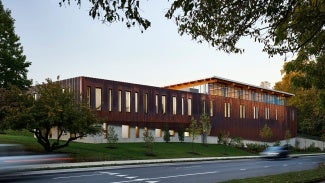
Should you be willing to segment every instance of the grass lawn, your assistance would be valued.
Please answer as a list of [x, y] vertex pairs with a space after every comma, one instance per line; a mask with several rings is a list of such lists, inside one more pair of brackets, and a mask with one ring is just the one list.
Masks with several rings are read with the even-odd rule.
[[276, 182], [283, 183], [281, 182], [290, 183], [305, 183], [320, 182], [325, 181], [325, 167], [324, 165], [315, 169], [303, 171], [286, 173], [275, 175], [267, 176], [252, 178], [234, 180], [230, 181], [226, 181], [226, 183], [262, 183], [260, 182], [267, 183], [278, 183]]
[[[78, 162], [83, 161], [104, 161], [119, 160], [154, 159], [184, 158], [203, 157], [237, 156], [241, 156], [254, 155], [254, 154], [232, 147], [228, 146], [213, 144], [209, 144], [205, 145], [201, 144], [183, 143], [153, 143], [153, 154], [148, 155], [146, 147], [144, 143], [120, 143], [115, 145], [115, 147], [111, 147], [107, 144], [91, 144], [85, 143], [71, 142], [68, 147], [59, 150], [56, 152], [69, 154], [74, 160]], [[16, 143], [24, 145], [25, 149], [28, 151], [39, 152], [43, 152], [42, 146], [37, 143], [37, 139], [29, 136], [6, 135], [0, 134], [0, 143]], [[192, 150], [192, 144], [193, 146], [193, 153]]]

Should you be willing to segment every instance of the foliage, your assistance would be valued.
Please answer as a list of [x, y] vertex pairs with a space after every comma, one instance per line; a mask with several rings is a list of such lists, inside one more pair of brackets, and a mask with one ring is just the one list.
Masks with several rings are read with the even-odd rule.
[[273, 133], [270, 127], [269, 128], [267, 124], [266, 123], [262, 129], [261, 129], [260, 133], [260, 137], [266, 141], [268, 141], [273, 135]]
[[178, 133], [178, 138], [180, 142], [184, 142], [184, 132], [186, 132], [182, 129], [180, 129], [176, 132]]
[[[324, 98], [325, 94], [325, 89], [317, 89], [316, 85], [309, 88], [304, 88], [305, 86], [295, 84], [295, 80], [298, 78], [304, 78], [306, 74], [302, 72], [290, 72], [288, 73], [283, 70], [284, 74], [282, 81], [276, 83], [274, 89], [292, 93], [296, 95], [292, 97], [288, 100], [288, 105], [294, 106], [297, 110], [297, 115], [298, 133], [300, 133], [317, 136], [321, 136], [322, 130], [325, 130], [325, 102]], [[321, 79], [325, 77], [325, 76], [320, 76], [317, 78]], [[284, 64], [284, 69], [285, 67], [289, 64]], [[311, 78], [307, 79], [311, 81]]]
[[164, 131], [164, 133], [163, 138], [166, 143], [170, 142], [170, 134], [168, 129], [167, 127]]
[[[26, 129], [33, 132], [39, 143], [44, 147], [45, 151], [50, 152], [67, 146], [70, 142], [79, 138], [84, 137], [88, 134], [96, 134], [100, 128], [96, 126], [99, 122], [94, 113], [81, 101], [75, 101], [75, 93], [67, 88], [63, 89], [59, 82], [52, 82], [49, 78], [47, 82], [36, 86], [34, 90], [39, 96], [34, 100], [33, 96], [23, 92], [16, 100], [19, 105], [14, 107], [8, 106], [11, 109], [10, 113], [11, 115], [5, 119], [6, 128], [19, 129]], [[49, 140], [50, 133], [53, 128], [58, 129], [58, 134], [57, 138], [54, 142]], [[66, 142], [60, 144], [60, 140], [64, 132], [70, 132], [70, 136]]]
[[[315, 56], [324, 51], [324, 12], [325, 6], [323, 1], [311, 1], [295, 0], [283, 1], [279, 0], [271, 1], [265, 1], [261, 0], [255, 1], [215, 1], [193, 0], [171, 0], [171, 6], [165, 15], [169, 19], [174, 19], [180, 35], [187, 34], [200, 43], [206, 42], [218, 50], [222, 50], [228, 53], [233, 52], [240, 53], [245, 50], [236, 46], [239, 40], [244, 37], [248, 37], [252, 38], [256, 41], [264, 44], [264, 51], [271, 56], [277, 54], [284, 54], [290, 52], [306, 51]], [[119, 21], [126, 22], [126, 27], [139, 26], [141, 30], [146, 29], [151, 25], [149, 20], [142, 17], [139, 12], [140, 8], [140, 0], [127, 1], [125, 0], [118, 1], [112, 0], [88, 0], [93, 5], [88, 14], [93, 18], [102, 18], [103, 22], [107, 22], [111, 23]], [[60, 0], [61, 7], [65, 3], [70, 4], [71, 0]], [[81, 5], [81, 0], [73, 0], [79, 5]]]
[[31, 80], [27, 79], [27, 74], [28, 70], [26, 69], [32, 64], [26, 61], [26, 57], [23, 53], [23, 48], [19, 42], [19, 37], [15, 34], [14, 29], [14, 20], [11, 16], [11, 12], [9, 10], [5, 10], [3, 6], [1, 0], [0, 3], [0, 61], [0, 88], [8, 88], [12, 85], [14, 85], [21, 89], [27, 89], [32, 84]]
[[201, 131], [197, 122], [197, 120], [192, 117], [191, 120], [191, 122], [188, 128], [186, 129], [190, 134], [192, 145], [192, 152], [194, 152], [194, 145], [193, 147], [194, 141], [201, 132]]
[[143, 134], [143, 139], [145, 143], [147, 150], [146, 154], [148, 155], [152, 155], [154, 154], [153, 151], [153, 144], [155, 140], [151, 132], [148, 132], [150, 131], [146, 128], [145, 127]]
[[263, 151], [268, 146], [265, 144], [261, 144], [250, 143], [246, 144], [246, 146], [248, 148], [246, 148], [248, 152], [254, 153], [258, 153]]
[[234, 147], [241, 148], [245, 147], [244, 146], [244, 142], [243, 144], [242, 139], [241, 137], [232, 137], [229, 144]]
[[291, 137], [292, 137], [290, 130], [286, 130], [285, 132], [285, 136], [284, 137], [286, 141], [287, 146], [288, 145]]
[[118, 135], [115, 131], [115, 130], [113, 126], [108, 126], [107, 131], [107, 140], [110, 145], [113, 146], [118, 142]]
[[209, 136], [211, 129], [210, 117], [204, 113], [204, 115], [203, 113], [200, 117], [200, 121], [199, 121], [201, 125], [201, 132], [203, 136], [204, 140], [203, 138], [203, 143], [206, 144], [206, 139], [208, 134]]

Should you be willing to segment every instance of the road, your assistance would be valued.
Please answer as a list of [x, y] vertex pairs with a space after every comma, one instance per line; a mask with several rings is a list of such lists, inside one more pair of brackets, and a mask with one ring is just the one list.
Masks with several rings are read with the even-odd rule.
[[36, 183], [42, 182], [53, 183], [84, 183], [130, 183], [134, 182], [145, 183], [177, 183], [181, 182], [192, 183], [213, 183], [227, 180], [251, 177], [260, 176], [310, 169], [317, 167], [320, 162], [325, 162], [325, 155], [319, 156], [308, 156], [296, 158], [291, 158], [276, 160], [254, 159], [230, 160], [211, 161], [197, 162], [177, 163], [149, 164], [145, 165], [134, 165], [110, 167], [87, 168], [79, 169], [75, 169], [54, 171], [45, 171], [41, 174], [37, 175], [29, 175], [19, 176], [5, 181], [13, 182]]

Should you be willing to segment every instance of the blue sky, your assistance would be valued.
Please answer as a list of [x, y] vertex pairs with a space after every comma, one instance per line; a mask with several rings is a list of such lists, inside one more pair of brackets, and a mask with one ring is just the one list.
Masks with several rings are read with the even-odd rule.
[[164, 15], [169, 7], [168, 1], [145, 0], [140, 2], [142, 14], [152, 22], [152, 26], [142, 34], [137, 27], [129, 29], [122, 23], [102, 24], [100, 20], [94, 20], [88, 16], [89, 5], [87, 5], [88, 0], [84, 0], [80, 8], [76, 5], [59, 7], [58, 0], [2, 0], [4, 7], [11, 10], [11, 15], [15, 20], [15, 30], [24, 48], [24, 53], [32, 64], [29, 69], [28, 77], [36, 83], [44, 82], [46, 78], [56, 79], [59, 74], [61, 79], [81, 76], [86, 76], [154, 86], [164, 86], [208, 77], [217, 76], [255, 85], [259, 85], [261, 81], [269, 81], [272, 85], [276, 82], [281, 80], [281, 71], [285, 58], [278, 56], [271, 58], [262, 51], [263, 45], [248, 39], [241, 40], [239, 44], [246, 52], [242, 54], [228, 54], [217, 50], [205, 43], [199, 44], [188, 36], [180, 36], [173, 20], [166, 19]]

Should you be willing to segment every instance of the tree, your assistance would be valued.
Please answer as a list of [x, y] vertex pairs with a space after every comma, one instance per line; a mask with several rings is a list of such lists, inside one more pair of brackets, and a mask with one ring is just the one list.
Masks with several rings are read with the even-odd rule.
[[207, 137], [210, 133], [211, 129], [211, 125], [209, 115], [208, 117], [205, 113], [201, 115], [200, 118], [200, 122], [202, 130], [201, 130], [203, 137], [203, 144], [205, 144], [207, 140]]
[[286, 130], [285, 132], [285, 136], [284, 137], [286, 141], [286, 145], [288, 146], [290, 139], [292, 136], [290, 130]]
[[260, 134], [261, 138], [265, 140], [266, 141], [270, 139], [273, 135], [273, 133], [270, 127], [269, 128], [267, 124], [266, 123], [262, 129], [261, 128]]
[[164, 131], [164, 135], [163, 138], [166, 143], [170, 142], [170, 134], [168, 129], [167, 127]]
[[184, 132], [183, 128], [181, 128], [177, 131], [178, 135], [178, 138], [180, 142], [184, 142]]
[[[46, 152], [50, 152], [68, 146], [70, 142], [79, 138], [84, 137], [89, 134], [95, 134], [99, 132], [100, 127], [96, 126], [100, 122], [86, 104], [81, 101], [76, 101], [74, 96], [77, 94], [67, 88], [62, 88], [59, 82], [52, 82], [49, 78], [46, 83], [38, 84], [34, 89], [38, 96], [35, 100], [33, 96], [26, 93], [22, 93], [20, 98], [28, 99], [28, 103], [20, 101], [23, 105], [23, 107], [16, 107], [20, 110], [17, 112], [12, 112], [10, 117], [5, 118], [6, 126], [13, 129], [26, 129], [33, 132], [38, 141], [44, 148]], [[51, 131], [55, 127], [58, 131], [58, 135], [55, 141], [50, 141], [49, 138]], [[70, 132], [70, 136], [67, 141], [62, 143], [60, 140], [64, 132]]]
[[192, 117], [190, 125], [186, 130], [189, 131], [191, 139], [192, 145], [192, 151], [194, 154], [194, 141], [201, 132], [201, 129], [200, 129], [196, 119], [195, 119]]
[[148, 132], [150, 131], [146, 128], [145, 127], [143, 134], [143, 139], [146, 145], [147, 150], [146, 154], [149, 155], [154, 155], [153, 150], [153, 145], [154, 141], [155, 141], [153, 136], [151, 132]]
[[271, 87], [271, 83], [268, 81], [263, 81], [260, 83], [260, 87], [268, 89], [272, 88]]
[[118, 135], [115, 131], [114, 127], [110, 126], [108, 126], [107, 131], [107, 140], [111, 147], [113, 147], [118, 141]]
[[[324, 97], [325, 93], [324, 87], [322, 90], [320, 84], [316, 84], [319, 82], [312, 82], [313, 80], [316, 81], [320, 80], [325, 77], [320, 75], [317, 77], [313, 77], [307, 76], [306, 78], [306, 73], [297, 70], [297, 71], [286, 72], [285, 68], [286, 68], [289, 62], [284, 64], [282, 72], [283, 74], [282, 81], [280, 81], [275, 84], [274, 89], [292, 93], [295, 95], [288, 100], [288, 105], [294, 106], [297, 110], [297, 115], [298, 133], [302, 133], [317, 136], [321, 136], [322, 130], [325, 130], [325, 101]], [[315, 67], [311, 67], [315, 69], [307, 69], [310, 73], [311, 70], [319, 70]], [[308, 63], [305, 62], [306, 68], [309, 68]], [[321, 72], [321, 70], [318, 71]]]
[[[264, 44], [264, 51], [271, 56], [275, 54], [284, 54], [290, 52], [297, 52], [304, 50], [317, 57], [321, 53], [322, 55], [324, 51], [325, 35], [324, 37], [325, 2], [313, 0], [312, 1], [296, 0], [280, 1], [282, 0], [266, 1], [261, 0], [253, 1], [217, 1], [195, 0], [173, 0], [170, 7], [165, 16], [169, 19], [174, 19], [178, 28], [180, 35], [187, 34], [200, 43], [206, 42], [218, 50], [222, 50], [228, 53], [233, 52], [240, 53], [245, 50], [236, 46], [241, 37], [249, 37]], [[108, 22], [125, 21], [127, 27], [135, 26], [139, 26], [141, 30], [146, 29], [151, 25], [149, 20], [142, 17], [139, 12], [140, 8], [140, 0], [123, 0], [119, 1], [113, 0], [88, 0], [93, 5], [88, 14], [93, 18], [101, 18], [104, 22]], [[61, 7], [66, 1], [69, 5], [72, 0], [60, 0]], [[80, 6], [82, 0], [73, 0]]]
[[26, 69], [32, 64], [26, 61], [26, 57], [23, 53], [23, 48], [19, 42], [19, 37], [15, 34], [14, 29], [14, 20], [11, 16], [11, 12], [8, 10], [4, 10], [4, 8], [0, 0], [0, 88], [9, 88], [11, 84], [14, 85], [21, 89], [28, 89], [33, 82], [27, 78], [27, 74], [28, 70]]

